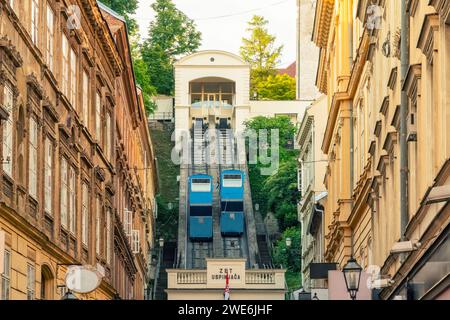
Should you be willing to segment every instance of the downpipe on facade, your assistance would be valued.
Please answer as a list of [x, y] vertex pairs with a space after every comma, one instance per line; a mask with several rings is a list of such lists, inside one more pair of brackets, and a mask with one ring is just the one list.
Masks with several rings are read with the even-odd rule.
[[400, 191], [400, 233], [402, 241], [407, 241], [405, 234], [409, 218], [408, 211], [408, 175], [409, 171], [408, 164], [407, 124], [408, 110], [408, 99], [405, 86], [404, 85], [409, 68], [410, 61], [409, 52], [409, 43], [410, 19], [407, 0], [402, 0], [401, 7], [401, 86], [401, 97], [400, 120]]

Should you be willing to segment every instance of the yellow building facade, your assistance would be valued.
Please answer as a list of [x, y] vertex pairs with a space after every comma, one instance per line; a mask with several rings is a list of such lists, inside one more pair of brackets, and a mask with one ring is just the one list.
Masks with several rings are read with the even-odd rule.
[[[449, 265], [449, 258], [438, 258], [439, 264], [431, 264], [433, 252], [448, 251], [450, 212], [448, 196], [450, 187], [450, 130], [450, 75], [448, 71], [450, 64], [450, 1], [407, 1], [410, 25], [409, 34], [409, 66], [405, 81], [401, 82], [401, 1], [389, 1], [323, 0], [317, 2], [313, 39], [321, 51], [316, 85], [328, 97], [328, 118], [322, 146], [324, 153], [328, 155], [328, 166], [324, 180], [328, 193], [325, 211], [325, 259], [342, 267], [352, 255], [362, 267], [394, 281], [392, 285], [381, 288], [380, 298], [389, 299], [409, 296], [418, 299], [436, 298], [446, 292], [449, 280], [444, 271]], [[401, 230], [400, 206], [401, 160], [400, 143], [400, 108], [402, 87], [408, 95], [407, 128], [408, 174], [408, 219], [406, 228]], [[402, 256], [391, 250], [402, 237], [420, 245]], [[422, 274], [436, 272], [442, 276], [435, 281]], [[405, 287], [414, 288], [405, 294]], [[439, 284], [442, 291], [434, 289]]]

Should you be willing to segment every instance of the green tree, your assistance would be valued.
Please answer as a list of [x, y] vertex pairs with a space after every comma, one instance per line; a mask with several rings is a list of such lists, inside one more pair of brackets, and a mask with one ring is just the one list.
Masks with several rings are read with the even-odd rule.
[[[273, 252], [273, 260], [276, 265], [281, 265], [288, 270], [287, 271], [285, 276], [287, 284], [289, 291], [297, 289], [301, 287], [301, 262], [300, 258], [301, 254], [301, 231], [300, 227], [292, 227], [287, 229], [282, 233], [282, 237], [275, 244]], [[287, 237], [291, 239], [291, 246], [289, 247], [287, 246], [286, 241]]]
[[295, 100], [296, 96], [296, 79], [286, 74], [282, 75], [278, 74], [274, 76], [270, 75], [265, 81], [262, 81], [257, 84], [258, 96], [259, 100]]
[[270, 133], [273, 128], [279, 130], [279, 139], [280, 165], [277, 173], [271, 176], [265, 176], [261, 175], [261, 168], [265, 166], [258, 160], [257, 164], [249, 164], [249, 178], [251, 186], [252, 196], [253, 202], [259, 204], [261, 213], [265, 215], [270, 211], [274, 213], [282, 230], [286, 228], [297, 224], [296, 202], [298, 197], [297, 186], [296, 165], [297, 151], [287, 147], [293, 143], [296, 128], [287, 116], [275, 117], [268, 117], [258, 116], [245, 123], [247, 130], [254, 130], [257, 132], [262, 129], [268, 129], [268, 141], [270, 141]]
[[267, 206], [270, 211], [275, 213], [275, 215], [278, 219], [281, 230], [298, 225], [297, 206], [297, 201], [299, 198], [299, 193], [297, 187], [297, 161], [295, 156], [293, 156], [280, 164], [280, 167], [277, 173], [269, 177], [264, 181], [262, 190], [263, 194], [267, 195]]
[[267, 26], [269, 22], [261, 16], [255, 15], [249, 23], [247, 30], [250, 34], [249, 38], [242, 38], [243, 44], [240, 49], [240, 54], [243, 59], [251, 65], [251, 96], [259, 96], [258, 87], [259, 83], [266, 80], [271, 75], [276, 75], [276, 67], [280, 61], [280, 57], [283, 46], [276, 46], [275, 43], [276, 38], [268, 32]]
[[[292, 272], [300, 272], [301, 267], [300, 258], [299, 260], [301, 249], [301, 238], [300, 227], [291, 227], [283, 231], [281, 239], [276, 242], [274, 247], [273, 254], [273, 259], [275, 264], [280, 265]], [[289, 247], [287, 246], [286, 241], [287, 237], [291, 239], [291, 246]]]
[[128, 27], [130, 34], [136, 33], [138, 29], [138, 25], [135, 19], [130, 16], [135, 14], [136, 10], [138, 6], [138, 0], [101, 0], [102, 3], [109, 7], [116, 12], [124, 16], [127, 22]]
[[169, 95], [173, 94], [174, 85], [173, 68], [173, 64], [178, 57], [194, 52], [201, 45], [201, 33], [196, 30], [195, 23], [182, 12], [176, 8], [175, 4], [170, 0], [157, 0], [150, 6], [156, 13], [155, 20], [151, 22], [149, 29], [148, 38], [144, 42], [142, 49], [142, 56], [147, 66], [151, 79], [152, 86], [156, 88], [157, 93], [162, 94]]

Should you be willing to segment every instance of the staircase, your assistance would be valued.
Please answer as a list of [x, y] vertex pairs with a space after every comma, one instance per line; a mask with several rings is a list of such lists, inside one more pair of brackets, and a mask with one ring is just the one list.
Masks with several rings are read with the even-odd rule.
[[220, 160], [220, 164], [225, 165], [233, 165], [233, 146], [234, 146], [231, 135], [230, 134], [230, 130], [225, 129], [221, 129], [220, 131], [219, 144], [220, 145], [219, 149], [221, 153]]
[[260, 264], [262, 264], [258, 267], [263, 268], [270, 268], [272, 267], [272, 263], [271, 254], [270, 254], [268, 245], [266, 240], [266, 236], [264, 235], [257, 235], [257, 241], [259, 252]]
[[176, 258], [175, 256], [176, 252], [176, 242], [170, 242], [165, 244], [163, 250], [163, 254], [162, 259], [159, 270], [155, 294], [155, 300], [167, 300], [167, 294], [165, 291], [168, 285], [167, 280], [167, 274], [166, 269], [172, 269]]
[[200, 120], [196, 120], [194, 126], [194, 130], [193, 134], [194, 138], [193, 144], [194, 150], [194, 166], [197, 165], [201, 165], [205, 164], [205, 146], [204, 135], [203, 122]]

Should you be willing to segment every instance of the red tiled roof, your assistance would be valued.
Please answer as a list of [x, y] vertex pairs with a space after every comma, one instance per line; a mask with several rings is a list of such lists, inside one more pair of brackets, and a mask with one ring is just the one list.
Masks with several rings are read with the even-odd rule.
[[284, 69], [279, 69], [277, 73], [281, 75], [286, 74], [290, 76], [295, 78], [296, 76], [296, 62], [294, 62], [286, 68]]

